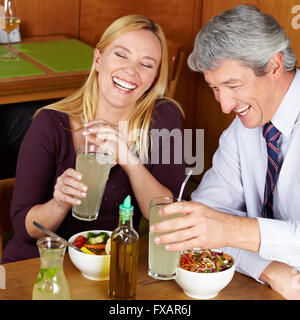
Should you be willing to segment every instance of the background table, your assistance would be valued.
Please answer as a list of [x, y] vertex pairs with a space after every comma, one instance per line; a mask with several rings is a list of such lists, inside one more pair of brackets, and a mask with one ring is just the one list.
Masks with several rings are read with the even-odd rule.
[[[0, 289], [0, 299], [18, 300], [31, 299], [33, 286], [35, 280], [39, 272], [40, 264], [40, 259], [36, 258], [2, 265], [6, 268], [6, 289]], [[253, 279], [236, 272], [232, 281], [215, 299], [232, 300], [282, 300], [283, 298], [273, 290], [264, 285], [257, 282]], [[79, 300], [103, 300], [107, 299], [107, 294], [109, 281], [94, 281], [86, 279], [72, 263], [66, 252], [64, 263], [64, 271], [69, 284], [71, 295], [71, 299]], [[173, 279], [166, 281], [159, 281], [145, 285], [138, 284], [137, 291], [137, 300], [195, 300], [185, 295], [181, 289]], [[148, 239], [143, 237], [140, 241], [140, 250], [139, 265], [138, 282], [150, 278], [147, 274], [148, 264]]]
[[[0, 105], [4, 104], [29, 101], [52, 99], [61, 98], [69, 95], [81, 87], [88, 76], [93, 58], [93, 48], [79, 41], [74, 39], [83, 49], [83, 61], [77, 59], [79, 63], [80, 70], [78, 70], [78, 66], [75, 59], [78, 52], [74, 50], [71, 57], [70, 52], [62, 50], [56, 53], [60, 53], [62, 58], [66, 59], [71, 69], [76, 71], [68, 71], [58, 72], [55, 68], [51, 69], [43, 59], [37, 59], [30, 55], [30, 51], [22, 50], [22, 44], [41, 44], [41, 46], [47, 42], [72, 40], [62, 36], [48, 36], [46, 37], [38, 37], [24, 38], [20, 44], [14, 45], [14, 49], [22, 59], [23, 64], [27, 63], [36, 67], [34, 71], [31, 75], [15, 76], [9, 76], [9, 70], [5, 70], [7, 77], [3, 77], [4, 71], [4, 66], [2, 66], [2, 78], [0, 73]], [[13, 75], [14, 62], [5, 62], [5, 69], [11, 66]], [[82, 71], [82, 62], [87, 62], [85, 66]], [[55, 52], [48, 54], [48, 58], [55, 54]], [[62, 59], [57, 59], [58, 62]]]

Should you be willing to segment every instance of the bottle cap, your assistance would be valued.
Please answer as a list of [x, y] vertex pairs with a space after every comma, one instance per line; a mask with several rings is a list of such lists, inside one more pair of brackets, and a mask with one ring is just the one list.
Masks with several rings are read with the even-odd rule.
[[119, 214], [123, 224], [130, 219], [133, 214], [133, 210], [134, 208], [131, 204], [131, 198], [129, 194], [125, 199], [123, 203], [119, 207]]

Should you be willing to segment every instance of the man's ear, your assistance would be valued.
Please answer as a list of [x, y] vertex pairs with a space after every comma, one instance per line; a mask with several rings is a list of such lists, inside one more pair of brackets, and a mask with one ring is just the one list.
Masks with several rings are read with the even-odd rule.
[[273, 55], [268, 63], [267, 68], [267, 73], [271, 76], [276, 78], [280, 76], [284, 69], [284, 65], [283, 56], [281, 52], [277, 52], [277, 53]]
[[98, 48], [95, 48], [94, 51], [94, 57], [93, 61], [94, 67], [97, 72], [99, 72], [100, 64], [101, 53], [100, 52]]

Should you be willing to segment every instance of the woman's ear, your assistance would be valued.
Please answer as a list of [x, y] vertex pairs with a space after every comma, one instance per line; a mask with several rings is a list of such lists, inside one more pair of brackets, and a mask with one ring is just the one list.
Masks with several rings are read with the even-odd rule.
[[99, 72], [100, 66], [100, 62], [101, 54], [98, 48], [95, 48], [94, 51], [94, 57], [93, 61], [94, 67], [97, 72]]

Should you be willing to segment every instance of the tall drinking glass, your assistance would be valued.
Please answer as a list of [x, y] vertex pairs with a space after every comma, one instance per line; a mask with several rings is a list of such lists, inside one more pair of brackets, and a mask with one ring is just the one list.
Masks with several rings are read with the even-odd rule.
[[81, 198], [81, 205], [73, 205], [72, 212], [73, 217], [78, 219], [87, 221], [96, 220], [98, 216], [99, 209], [101, 204], [103, 195], [110, 171], [112, 160], [113, 160], [111, 156], [105, 153], [97, 152], [87, 152], [86, 147], [79, 147], [76, 158], [76, 165], [75, 170], [82, 174], [82, 178], [81, 182], [88, 187], [86, 198]]
[[[156, 279], [164, 280], [168, 280], [175, 279], [178, 266], [179, 265], [181, 252], [179, 251], [172, 252], [166, 250], [164, 244], [157, 244], [154, 242], [154, 238], [160, 235], [165, 234], [169, 232], [157, 233], [153, 233], [149, 232], [149, 256], [148, 260], [149, 264], [148, 269], [148, 275]], [[155, 224], [162, 221], [169, 219], [179, 217], [184, 215], [182, 214], [175, 214], [163, 217], [158, 214], [159, 209], [178, 200], [170, 197], [159, 197], [151, 200], [150, 203], [150, 216], [149, 225]]]

